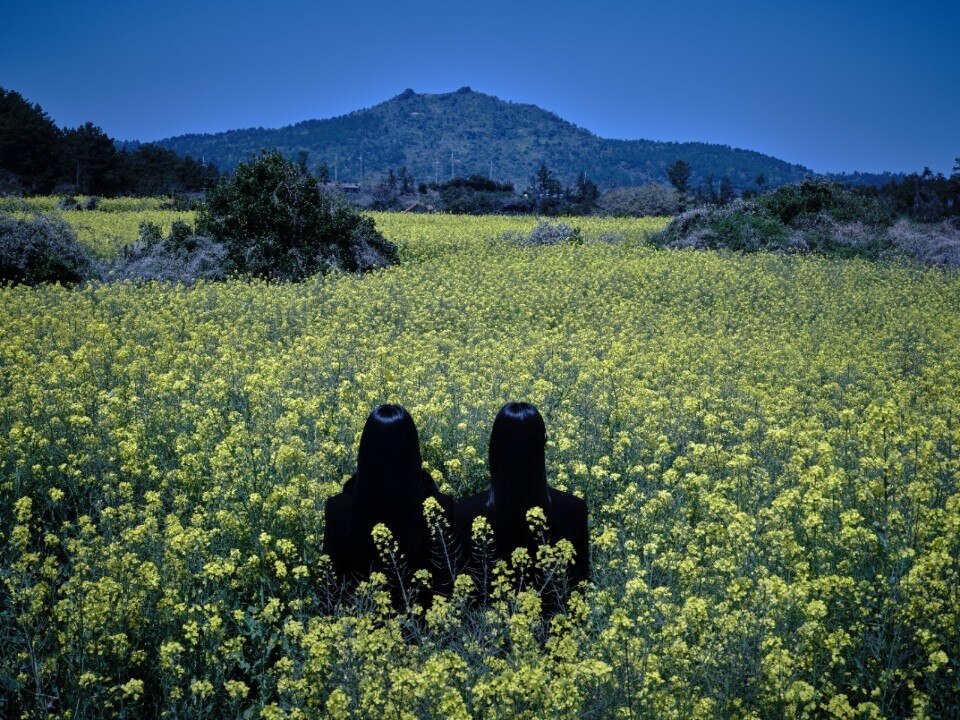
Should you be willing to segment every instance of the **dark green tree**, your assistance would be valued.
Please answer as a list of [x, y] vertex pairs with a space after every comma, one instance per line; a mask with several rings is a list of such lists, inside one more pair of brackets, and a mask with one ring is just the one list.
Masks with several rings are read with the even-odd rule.
[[689, 182], [691, 174], [691, 169], [690, 165], [682, 160], [678, 160], [666, 169], [669, 181], [681, 195], [685, 195], [689, 189]]
[[61, 145], [62, 133], [39, 105], [31, 104], [18, 93], [0, 88], [0, 168], [12, 174], [26, 193], [46, 193], [51, 191], [62, 172]]
[[696, 195], [697, 202], [704, 204], [717, 204], [719, 199], [716, 186], [716, 177], [710, 172], [704, 179], [702, 184], [697, 188]]
[[725, 205], [735, 199], [736, 195], [729, 177], [725, 175], [721, 179], [719, 186], [718, 203], [722, 205]]
[[588, 214], [596, 208], [600, 197], [600, 192], [598, 186], [586, 176], [585, 172], [581, 172], [578, 177], [576, 189], [571, 194], [571, 201], [567, 208], [567, 212], [574, 214], [579, 214], [584, 215]]
[[69, 172], [68, 176], [78, 192], [95, 195], [112, 195], [123, 185], [120, 173], [121, 160], [112, 139], [90, 121], [77, 128], [66, 131], [64, 135], [64, 146]]
[[409, 170], [406, 166], [402, 166], [399, 171], [397, 177], [397, 181], [399, 185], [399, 192], [402, 194], [408, 194], [413, 192], [415, 187], [415, 182], [414, 178]]
[[532, 186], [528, 193], [533, 199], [535, 211], [542, 214], [558, 214], [564, 206], [563, 190], [560, 181], [556, 179], [552, 171], [542, 162], [532, 179]]
[[397, 172], [392, 168], [390, 168], [385, 178], [374, 187], [372, 197], [371, 210], [387, 211], [400, 209], [399, 197], [402, 192], [402, 174], [406, 170], [403, 168], [399, 177]]
[[144, 195], [170, 194], [204, 191], [220, 178], [216, 167], [152, 144], [145, 144], [118, 151], [113, 140], [91, 122], [74, 129], [61, 131], [38, 105], [32, 105], [17, 93], [0, 88], [0, 172], [0, 182], [28, 193], [45, 193], [53, 191], [58, 184], [67, 184], [86, 194], [105, 195], [125, 194]]
[[323, 193], [312, 176], [302, 173], [296, 163], [276, 151], [263, 151], [259, 157], [238, 165], [233, 177], [223, 181], [209, 193], [198, 214], [197, 229], [200, 234], [208, 235], [225, 245], [233, 268], [240, 272], [273, 279], [299, 279], [335, 266], [351, 271], [376, 268], [396, 262], [398, 250], [375, 230], [373, 220], [351, 208], [340, 199]]

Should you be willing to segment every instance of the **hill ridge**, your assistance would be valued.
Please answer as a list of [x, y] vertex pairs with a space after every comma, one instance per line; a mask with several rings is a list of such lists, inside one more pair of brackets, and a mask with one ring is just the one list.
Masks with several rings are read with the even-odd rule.
[[571, 184], [581, 171], [604, 186], [630, 185], [653, 181], [666, 182], [666, 168], [680, 158], [693, 167], [692, 181], [695, 186], [711, 175], [717, 180], [726, 174], [738, 190], [753, 187], [755, 178], [762, 173], [770, 186], [795, 182], [812, 173], [810, 169], [755, 151], [720, 144], [603, 138], [537, 105], [505, 100], [464, 87], [450, 93], [418, 93], [409, 88], [378, 104], [333, 117], [308, 119], [277, 128], [256, 127], [209, 133], [190, 133], [159, 140], [158, 145], [214, 163], [227, 170], [261, 149], [274, 147], [291, 156], [306, 149], [312, 167], [325, 162], [339, 181], [371, 181], [393, 167], [406, 165], [418, 180], [442, 180], [453, 175], [482, 174], [523, 187], [542, 161], [565, 183]]

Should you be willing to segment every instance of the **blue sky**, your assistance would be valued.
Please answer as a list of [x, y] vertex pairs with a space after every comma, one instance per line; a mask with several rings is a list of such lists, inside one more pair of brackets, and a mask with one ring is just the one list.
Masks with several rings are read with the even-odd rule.
[[960, 148], [960, 3], [918, 1], [746, 2], [727, 1], [502, 3], [315, 1], [118, 3], [98, 2], [5, 3], [0, 26], [0, 84], [41, 104], [59, 124], [73, 126], [90, 119], [116, 138], [150, 140], [188, 132], [207, 132], [253, 126], [275, 127], [310, 118], [328, 117], [381, 102], [409, 87], [419, 92], [448, 92], [465, 85], [505, 99], [537, 104], [604, 137], [707, 141], [758, 150], [821, 171], [913, 171], [926, 165], [948, 174]]

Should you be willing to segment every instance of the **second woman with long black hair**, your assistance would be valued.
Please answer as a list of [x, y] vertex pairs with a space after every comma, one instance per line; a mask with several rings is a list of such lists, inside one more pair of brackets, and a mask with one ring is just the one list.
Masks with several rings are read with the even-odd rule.
[[[543, 418], [532, 404], [524, 402], [512, 402], [504, 405], [494, 421], [489, 444], [489, 460], [490, 482], [487, 489], [457, 503], [454, 514], [457, 532], [472, 561], [472, 569], [477, 576], [477, 557], [479, 549], [472, 536], [473, 522], [478, 517], [485, 517], [493, 532], [493, 551], [495, 559], [510, 561], [515, 548], [526, 548], [531, 561], [535, 561], [537, 547], [544, 542], [553, 544], [566, 539], [572, 544], [574, 552], [571, 564], [562, 578], [554, 578], [547, 590], [550, 596], [545, 598], [545, 610], [556, 609], [560, 601], [558, 588], [568, 587], [589, 579], [589, 543], [586, 502], [574, 495], [549, 487], [547, 483], [545, 458], [546, 430]], [[542, 509], [546, 522], [546, 531], [531, 531], [527, 514], [534, 506]], [[480, 583], [485, 586], [490, 578], [480, 577]]]
[[[423, 502], [430, 497], [435, 498], [443, 511], [449, 514], [453, 506], [453, 499], [440, 492], [430, 475], [423, 469], [417, 429], [411, 416], [401, 405], [380, 405], [368, 416], [362, 432], [357, 457], [357, 472], [345, 483], [342, 492], [328, 499], [325, 506], [325, 525], [323, 551], [331, 559], [335, 576], [348, 590], [369, 577], [372, 571], [383, 572], [388, 578], [395, 605], [402, 610], [404, 604], [427, 601], [429, 593], [415, 593], [411, 598], [413, 574], [424, 568], [433, 574], [433, 591], [445, 592], [452, 581], [447, 563], [439, 557], [424, 515]], [[385, 562], [373, 539], [373, 528], [381, 523], [390, 530], [397, 548], [393, 562]]]

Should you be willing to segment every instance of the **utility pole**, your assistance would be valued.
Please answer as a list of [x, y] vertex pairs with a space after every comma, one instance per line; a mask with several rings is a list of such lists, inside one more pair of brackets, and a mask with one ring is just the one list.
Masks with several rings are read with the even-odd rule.
[[451, 151], [450, 160], [451, 168], [450, 179], [452, 180], [454, 177], [454, 154], [452, 149]]
[[490, 168], [488, 177], [492, 180], [493, 178], [493, 163], [494, 162], [490, 161]]

